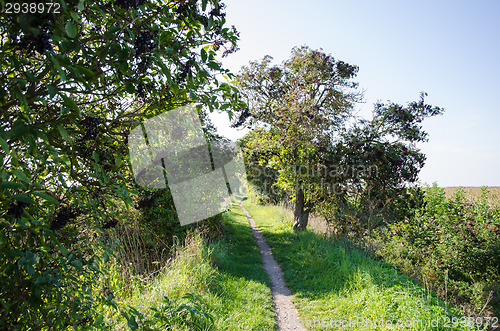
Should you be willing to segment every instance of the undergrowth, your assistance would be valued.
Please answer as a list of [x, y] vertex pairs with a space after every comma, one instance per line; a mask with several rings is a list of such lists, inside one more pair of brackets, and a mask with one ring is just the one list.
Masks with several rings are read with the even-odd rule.
[[449, 300], [460, 306], [469, 315], [479, 319], [486, 317], [500, 317], [500, 207], [484, 187], [481, 195], [475, 199], [468, 197], [463, 189], [459, 189], [452, 197], [446, 197], [444, 189], [434, 186], [426, 190], [425, 207], [418, 211], [415, 216], [389, 226], [386, 231], [382, 231], [378, 241], [383, 243], [377, 254], [435, 290], [441, 298]]
[[136, 329], [141, 330], [273, 330], [275, 325], [269, 281], [263, 268], [260, 254], [247, 223], [246, 218], [236, 206], [223, 216], [224, 237], [216, 240], [204, 237], [202, 231], [191, 231], [183, 243], [175, 246], [168, 262], [152, 276], [148, 278], [133, 273], [127, 277], [122, 277], [120, 268], [117, 264], [108, 270], [108, 277], [102, 281], [103, 290], [109, 293], [109, 299], [116, 308], [106, 308], [110, 305], [102, 305], [105, 324], [112, 330]]

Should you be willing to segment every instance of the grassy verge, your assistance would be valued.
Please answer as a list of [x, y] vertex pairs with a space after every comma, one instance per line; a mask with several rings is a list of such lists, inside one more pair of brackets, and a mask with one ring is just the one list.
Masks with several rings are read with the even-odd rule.
[[[178, 307], [183, 304], [190, 304], [190, 309], [199, 310], [213, 316], [213, 323], [199, 315], [190, 321], [195, 323], [198, 329], [217, 330], [274, 330], [275, 324], [269, 280], [263, 267], [259, 251], [245, 217], [237, 205], [225, 215], [224, 226], [226, 235], [222, 239], [209, 243], [196, 233], [188, 236], [184, 245], [180, 246], [170, 266], [164, 268], [154, 280], [142, 285], [138, 281], [134, 286], [133, 290], [121, 297], [115, 298], [120, 306], [134, 307], [138, 312], [136, 321], [139, 329], [147, 329], [145, 322], [141, 327], [141, 322], [155, 317], [151, 308], [165, 307], [164, 297], [170, 299], [172, 307]], [[130, 318], [126, 319], [121, 315], [109, 313], [108, 322], [115, 330], [134, 329], [135, 325], [130, 325]], [[184, 323], [178, 323], [170, 327], [174, 330], [196, 329]], [[182, 298], [187, 292], [197, 296], [198, 306], [190, 303], [190, 299]], [[153, 329], [167, 329], [165, 324], [157, 323]], [[175, 310], [169, 309], [169, 313]]]
[[[245, 206], [263, 232], [270, 246], [276, 259], [283, 269], [286, 282], [296, 299], [296, 304], [303, 323], [309, 329], [339, 329], [342, 325], [347, 329], [365, 330], [390, 329], [390, 325], [401, 326], [416, 330], [441, 329], [471, 329], [459, 320], [453, 320], [454, 310], [441, 301], [431, 292], [417, 285], [408, 277], [400, 273], [391, 265], [373, 259], [367, 254], [344, 241], [334, 241], [321, 235], [308, 231], [296, 234], [291, 229], [291, 223], [282, 207], [274, 206], [260, 206], [245, 200]], [[463, 326], [458, 326], [459, 321]]]
[[498, 321], [500, 314], [500, 198], [484, 187], [473, 194], [460, 187], [451, 197], [446, 197], [446, 191], [436, 185], [425, 189], [424, 207], [416, 211], [415, 216], [389, 225], [379, 233], [376, 239], [379, 243], [376, 253], [384, 259], [421, 282], [428, 284], [441, 298], [453, 303], [468, 315], [480, 319], [490, 318]]

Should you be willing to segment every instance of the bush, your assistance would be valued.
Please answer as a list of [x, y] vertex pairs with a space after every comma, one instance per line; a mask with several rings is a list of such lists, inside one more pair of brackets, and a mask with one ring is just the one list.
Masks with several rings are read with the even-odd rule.
[[221, 234], [221, 222], [222, 218], [221, 214], [216, 215], [202, 221], [183, 226], [179, 222], [172, 195], [169, 189], [139, 189], [139, 193], [136, 204], [136, 207], [140, 215], [140, 219], [141, 227], [145, 236], [145, 243], [154, 243], [158, 240], [149, 238], [152, 236], [159, 238], [165, 245], [170, 246], [176, 241], [183, 241], [188, 231], [192, 230], [195, 228], [203, 229], [204, 235], [211, 238], [216, 237]]
[[95, 304], [103, 298], [93, 291], [95, 280], [102, 271], [100, 266], [104, 257], [112, 253], [113, 248], [105, 232], [88, 224], [86, 220], [92, 219], [90, 215], [76, 208], [74, 201], [60, 205], [52, 210], [44, 204], [27, 206], [17, 203], [8, 212], [8, 221], [3, 219], [0, 228], [0, 289], [1, 295], [0, 324], [4, 329], [13, 330], [24, 329], [28, 326], [36, 330], [77, 328], [82, 329], [99, 328]]
[[477, 201], [467, 198], [463, 190], [458, 190], [453, 197], [447, 199], [443, 190], [435, 185], [425, 191], [425, 207], [417, 212], [415, 216], [388, 226], [384, 239], [384, 247], [381, 254], [385, 258], [400, 265], [405, 270], [418, 276], [421, 280], [429, 283], [437, 292], [450, 297], [472, 313], [479, 314], [485, 305], [498, 316], [500, 312], [500, 235], [500, 206], [490, 204], [487, 192], [483, 189], [483, 194]]
[[337, 235], [350, 237], [351, 240], [357, 241], [365, 236], [371, 237], [374, 230], [405, 219], [414, 217], [417, 211], [421, 209], [424, 205], [424, 195], [422, 189], [418, 188], [400, 188], [388, 189], [381, 192], [372, 191], [362, 192], [358, 194], [347, 194], [343, 196], [336, 196], [319, 204], [317, 209], [326, 220], [334, 226]]

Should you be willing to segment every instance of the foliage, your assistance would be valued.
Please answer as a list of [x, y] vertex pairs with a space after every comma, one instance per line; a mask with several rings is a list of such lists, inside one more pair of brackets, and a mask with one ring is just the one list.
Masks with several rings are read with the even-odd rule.
[[405, 106], [392, 103], [387, 105], [380, 103], [375, 104], [372, 120], [360, 119], [340, 133], [340, 138], [322, 156], [325, 172], [331, 175], [325, 179], [330, 185], [332, 194], [322, 201], [321, 213], [330, 221], [339, 227], [341, 234], [348, 234], [345, 217], [350, 217], [351, 230], [364, 229], [369, 233], [378, 226], [400, 220], [412, 214], [414, 209], [422, 205], [422, 192], [417, 188], [412, 188], [417, 182], [419, 173], [425, 162], [426, 156], [416, 147], [416, 143], [427, 141], [427, 133], [422, 129], [421, 122], [426, 118], [441, 114], [444, 109], [426, 104], [424, 100], [426, 94], [422, 93], [419, 101], [412, 102]]
[[[254, 155], [268, 163], [269, 167], [279, 170], [277, 182], [283, 189], [291, 191], [297, 190], [296, 198], [303, 195], [303, 184], [308, 182], [308, 176], [300, 176], [297, 171], [301, 164], [305, 164], [308, 159], [315, 158], [318, 149], [328, 145], [331, 137], [352, 109], [355, 102], [360, 100], [360, 94], [354, 90], [358, 85], [352, 81], [359, 69], [322, 52], [304, 46], [292, 49], [291, 57], [281, 65], [270, 66], [272, 57], [267, 56], [261, 61], [252, 62], [237, 75], [235, 82], [249, 107], [237, 121], [240, 126], [248, 116], [250, 121], [267, 128], [268, 133], [261, 137], [253, 136]], [[299, 228], [305, 228], [307, 223], [301, 223], [300, 219], [306, 219], [311, 205], [304, 206], [298, 203], [296, 211]], [[264, 154], [259, 154], [261, 145], [268, 145]]]
[[177, 240], [183, 241], [188, 232], [194, 228], [203, 228], [207, 237], [215, 237], [221, 234], [221, 225], [222, 215], [219, 214], [199, 222], [193, 223], [185, 226], [181, 226], [177, 215], [170, 190], [168, 189], [140, 189], [138, 195], [139, 199], [136, 205], [137, 209], [140, 211], [142, 224], [145, 233], [151, 232], [158, 236], [163, 244], [169, 247]]
[[[469, 200], [464, 194], [464, 190], [459, 190], [452, 198], [446, 198], [443, 190], [435, 185], [425, 190], [425, 207], [417, 212], [415, 217], [408, 218], [389, 227], [386, 234], [382, 256], [417, 273], [419, 278], [430, 283], [445, 295], [449, 295], [456, 301], [471, 310], [471, 313], [479, 314], [485, 307], [486, 303], [497, 317], [500, 310], [499, 286], [500, 282], [500, 206], [490, 204], [486, 189], [478, 200]], [[442, 288], [446, 285], [447, 289]]]
[[[135, 206], [140, 212], [145, 232], [153, 231], [165, 243], [170, 246], [174, 239], [182, 241], [189, 230], [193, 227], [200, 225], [200, 224], [194, 224], [186, 226], [181, 226], [179, 221], [170, 189], [167, 184], [167, 189], [156, 189], [138, 188], [135, 197]], [[216, 144], [221, 147], [228, 140], [218, 134], [216, 128], [209, 118], [207, 113], [203, 111], [199, 111], [199, 116], [203, 132], [207, 142], [212, 148]], [[214, 236], [220, 232], [220, 224], [221, 216], [217, 215], [206, 220], [201, 221], [201, 226], [205, 227], [205, 230], [210, 232], [210, 235]], [[198, 169], [191, 164], [193, 169]]]
[[401, 187], [408, 183], [414, 183], [418, 178], [418, 173], [425, 161], [425, 157], [414, 144], [427, 141], [428, 134], [422, 129], [421, 124], [425, 118], [441, 114], [444, 109], [426, 104], [424, 100], [426, 94], [422, 93], [419, 101], [409, 103], [406, 107], [392, 103], [387, 105], [378, 102], [374, 107], [372, 120], [359, 120], [353, 126], [342, 133], [343, 138], [336, 143], [333, 153], [329, 154], [329, 162], [341, 167], [354, 169], [363, 168], [374, 169], [374, 172], [359, 171], [342, 173], [343, 178], [338, 179], [342, 182], [351, 181], [355, 184], [364, 183], [372, 190], [382, 190], [393, 187]]
[[250, 188], [266, 202], [278, 203], [280, 201], [288, 200], [288, 193], [278, 184], [279, 170], [270, 166], [266, 160], [271, 159], [277, 146], [273, 146], [270, 142], [272, 138], [270, 132], [260, 128], [256, 128], [248, 133], [237, 142], [241, 148], [244, 158], [247, 177], [251, 184]]
[[113, 248], [106, 231], [118, 223], [117, 199], [132, 205], [131, 195], [135, 190], [126, 159], [126, 138], [129, 131], [143, 120], [180, 105], [196, 101], [209, 109], [234, 107], [238, 102], [235, 90], [214, 78], [218, 74], [230, 74], [216, 62], [217, 49], [225, 49], [226, 54], [234, 50], [238, 35], [234, 29], [226, 28], [222, 4], [215, 0], [178, 2], [174, 1], [76, 1], [61, 1], [61, 13], [1, 14], [0, 77], [0, 231], [1, 299], [0, 322], [4, 328], [15, 329], [29, 326], [35, 329], [62, 328], [94, 328], [100, 326], [94, 307], [99, 298], [94, 298], [92, 284], [100, 273], [99, 262], [108, 260]]
[[173, 303], [165, 296], [162, 304], [159, 308], [154, 307], [150, 309], [154, 312], [154, 315], [148, 318], [132, 307], [126, 310], [121, 311], [122, 316], [127, 320], [127, 325], [130, 330], [143, 330], [147, 331], [158, 330], [172, 330], [175, 328], [185, 328], [191, 330], [208, 330], [213, 324], [213, 317], [208, 313], [203, 311], [199, 296], [195, 296], [188, 293], [182, 297], [190, 302], [178, 305]]

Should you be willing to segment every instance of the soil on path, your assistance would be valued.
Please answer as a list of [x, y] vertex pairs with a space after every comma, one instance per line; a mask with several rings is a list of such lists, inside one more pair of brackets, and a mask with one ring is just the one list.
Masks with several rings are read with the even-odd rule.
[[271, 281], [271, 288], [274, 306], [277, 320], [278, 330], [306, 330], [301, 324], [299, 320], [299, 314], [292, 301], [292, 296], [290, 291], [285, 284], [282, 270], [273, 257], [271, 249], [266, 242], [260, 230], [256, 225], [255, 222], [248, 212], [243, 208], [243, 202], [239, 205], [246, 215], [252, 228], [252, 232], [258, 245], [263, 261], [263, 265]]

